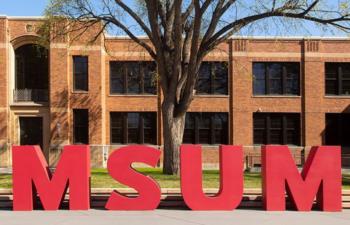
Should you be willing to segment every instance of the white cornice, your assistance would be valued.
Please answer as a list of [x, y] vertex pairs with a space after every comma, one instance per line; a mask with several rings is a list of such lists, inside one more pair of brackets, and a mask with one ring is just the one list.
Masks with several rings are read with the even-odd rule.
[[10, 20], [43, 20], [46, 18], [43, 16], [14, 16], [0, 15], [0, 18], [6, 18]]

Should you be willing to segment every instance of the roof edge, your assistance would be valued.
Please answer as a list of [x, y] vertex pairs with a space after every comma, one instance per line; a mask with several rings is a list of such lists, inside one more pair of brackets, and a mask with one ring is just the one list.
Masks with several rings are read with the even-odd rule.
[[14, 16], [0, 15], [0, 18], [5, 18], [11, 20], [43, 20], [46, 18], [43, 16]]
[[[342, 41], [346, 40], [350, 40], [350, 35], [349, 37], [345, 36], [323, 36], [325, 37], [319, 36], [233, 36], [228, 39], [230, 40], [240, 39], [257, 40], [292, 40], [296, 41], [303, 40], [342, 40]], [[118, 36], [106, 35], [106, 39], [111, 40], [130, 40], [131, 38], [127, 36], [123, 35]], [[137, 36], [137, 38], [144, 39], [148, 39], [148, 37], [144, 35]]]

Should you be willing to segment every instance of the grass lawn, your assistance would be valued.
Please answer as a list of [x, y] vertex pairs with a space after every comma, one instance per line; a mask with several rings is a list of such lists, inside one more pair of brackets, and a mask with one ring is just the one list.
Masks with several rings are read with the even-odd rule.
[[[161, 173], [161, 169], [155, 168], [145, 168], [137, 170], [152, 177], [157, 181], [162, 188], [179, 188], [180, 184], [179, 177], [177, 176], [164, 175]], [[118, 183], [111, 178], [108, 174], [106, 169], [92, 169], [91, 173], [92, 177], [91, 182], [92, 188], [120, 188], [127, 187]], [[219, 188], [219, 174], [217, 170], [204, 170], [203, 173], [203, 188]], [[261, 178], [260, 173], [244, 173], [244, 188], [261, 188]], [[0, 188], [11, 188], [12, 184], [11, 175], [6, 175], [0, 174]], [[343, 175], [343, 189], [350, 189], [350, 174], [345, 174], [347, 175]]]

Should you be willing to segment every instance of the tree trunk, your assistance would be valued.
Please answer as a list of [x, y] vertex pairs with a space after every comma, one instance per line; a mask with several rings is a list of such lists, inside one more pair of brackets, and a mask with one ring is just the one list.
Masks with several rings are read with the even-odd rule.
[[174, 118], [174, 105], [170, 103], [163, 102], [162, 108], [163, 118], [163, 131], [164, 147], [163, 154], [164, 152], [163, 165], [163, 173], [171, 175], [178, 174], [179, 170], [179, 149], [182, 142], [184, 130], [185, 122], [185, 114]]

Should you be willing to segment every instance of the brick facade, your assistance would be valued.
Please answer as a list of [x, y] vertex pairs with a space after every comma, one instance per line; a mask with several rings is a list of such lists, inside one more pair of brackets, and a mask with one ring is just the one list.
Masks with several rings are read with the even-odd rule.
[[[1, 17], [0, 22], [0, 146], [0, 167], [9, 166], [11, 160], [9, 146], [19, 144], [18, 116], [41, 116], [48, 123], [44, 123], [44, 152], [51, 165], [55, 164], [59, 156], [60, 149], [63, 145], [72, 143], [73, 126], [72, 109], [89, 108], [89, 139], [93, 149], [98, 149], [93, 154], [96, 166], [101, 165], [103, 160], [102, 146], [107, 146], [106, 155], [116, 146], [110, 146], [110, 112], [157, 112], [158, 129], [157, 146], [162, 146], [161, 106], [161, 94], [155, 95], [120, 95], [110, 94], [110, 80], [109, 61], [147, 61], [152, 60], [145, 51], [127, 38], [111, 37], [98, 39], [93, 45], [85, 45], [90, 35], [94, 35], [94, 28], [80, 39], [68, 44], [69, 36], [51, 42], [49, 49], [49, 104], [23, 103], [14, 102], [12, 95], [14, 87], [14, 50], [24, 44], [33, 43], [38, 39], [37, 34], [27, 26], [37, 27], [42, 22], [40, 18], [27, 18]], [[226, 112], [229, 116], [229, 144], [243, 145], [247, 156], [259, 154], [259, 147], [253, 145], [253, 112], [268, 112], [299, 113], [301, 117], [301, 145], [295, 148], [296, 159], [302, 160], [301, 152], [314, 145], [320, 145], [324, 144], [325, 118], [325, 113], [342, 113], [349, 112], [350, 97], [325, 96], [325, 62], [350, 62], [350, 40], [345, 38], [314, 38], [310, 39], [296, 38], [233, 38], [206, 57], [205, 61], [221, 61], [228, 62], [229, 68], [229, 90], [228, 95], [206, 95], [196, 96], [189, 110], [191, 112]], [[300, 96], [253, 96], [253, 89], [252, 62], [299, 62], [301, 67], [300, 80]], [[76, 55], [88, 56], [89, 64], [89, 92], [73, 92], [72, 75], [73, 71], [72, 58]], [[213, 165], [217, 163], [218, 158], [213, 150], [216, 146], [206, 146], [204, 156], [205, 162]], [[247, 164], [259, 164], [259, 159], [252, 157], [246, 159]]]

